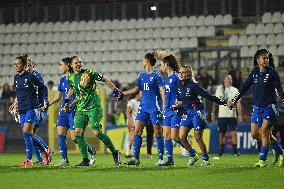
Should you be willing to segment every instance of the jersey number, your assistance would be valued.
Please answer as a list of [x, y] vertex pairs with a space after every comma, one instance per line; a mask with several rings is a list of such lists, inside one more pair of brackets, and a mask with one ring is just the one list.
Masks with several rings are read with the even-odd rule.
[[149, 90], [149, 86], [148, 83], [144, 83], [144, 90]]

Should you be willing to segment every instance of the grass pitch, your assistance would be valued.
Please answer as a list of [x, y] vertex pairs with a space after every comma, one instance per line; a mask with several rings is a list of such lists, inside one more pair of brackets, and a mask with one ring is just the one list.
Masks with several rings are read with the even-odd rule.
[[[36, 166], [29, 168], [20, 168], [16, 166], [25, 158], [25, 154], [0, 154], [0, 189], [11, 189], [15, 188], [22, 189], [70, 189], [93, 188], [91, 189], [118, 188], [127, 189], [129, 188], [140, 189], [179, 188], [194, 188], [207, 189], [212, 188], [217, 189], [228, 188], [232, 189], [253, 188], [262, 189], [260, 188], [279, 189], [284, 188], [284, 167], [277, 167], [270, 164], [265, 168], [255, 168], [252, 166], [258, 159], [258, 155], [242, 155], [238, 158], [231, 155], [226, 155], [218, 160], [213, 160], [213, 154], [211, 158], [212, 165], [208, 167], [200, 167], [200, 159], [194, 166], [189, 168], [186, 165], [188, 158], [183, 158], [175, 157], [175, 166], [171, 167], [155, 167], [156, 159], [155, 155], [152, 160], [142, 156], [140, 167], [128, 167], [124, 165], [117, 167], [113, 164], [112, 155], [98, 154], [95, 166], [79, 168], [73, 166], [81, 161], [80, 155], [72, 153], [69, 157], [71, 165], [62, 169], [52, 166], [60, 161], [59, 153], [55, 155], [51, 166]], [[270, 155], [269, 160], [273, 157]]]

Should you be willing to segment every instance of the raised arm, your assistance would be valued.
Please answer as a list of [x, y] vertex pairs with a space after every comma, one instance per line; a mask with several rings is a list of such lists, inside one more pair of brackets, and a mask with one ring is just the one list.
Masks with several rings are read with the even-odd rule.
[[49, 102], [49, 106], [50, 106], [58, 102], [62, 97], [62, 93], [58, 91], [51, 101]]
[[253, 83], [253, 75], [251, 72], [250, 74], [246, 81], [243, 83], [238, 91], [238, 92], [235, 96], [235, 97], [230, 101], [234, 104], [243, 96]]
[[219, 105], [224, 105], [225, 103], [224, 101], [213, 95], [212, 95], [198, 84], [196, 83], [193, 88], [194, 91], [199, 95], [206, 98], [207, 99], [216, 103]]
[[134, 88], [121, 92], [125, 95], [130, 95], [135, 93], [139, 91], [139, 87], [137, 86], [133, 87]]

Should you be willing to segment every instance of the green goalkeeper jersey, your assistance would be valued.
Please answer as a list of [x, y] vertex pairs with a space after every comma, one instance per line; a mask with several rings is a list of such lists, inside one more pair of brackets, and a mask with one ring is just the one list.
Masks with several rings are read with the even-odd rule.
[[71, 87], [75, 90], [76, 96], [77, 101], [78, 99], [77, 107], [77, 111], [88, 111], [96, 107], [100, 107], [101, 105], [101, 100], [99, 95], [97, 91], [96, 90], [96, 81], [101, 81], [103, 76], [99, 74], [95, 71], [94, 70], [82, 69], [79, 74], [71, 73], [69, 74], [68, 78], [68, 82], [70, 86]]

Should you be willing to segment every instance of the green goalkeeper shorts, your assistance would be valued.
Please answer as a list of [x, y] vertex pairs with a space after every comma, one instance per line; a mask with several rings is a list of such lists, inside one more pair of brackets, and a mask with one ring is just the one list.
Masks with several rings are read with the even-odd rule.
[[74, 119], [74, 122], [75, 128], [80, 128], [85, 129], [88, 123], [89, 123], [90, 127], [94, 130], [100, 130], [102, 129], [101, 122], [103, 115], [103, 111], [102, 107], [97, 107], [95, 108], [94, 108], [89, 111], [76, 111]]

